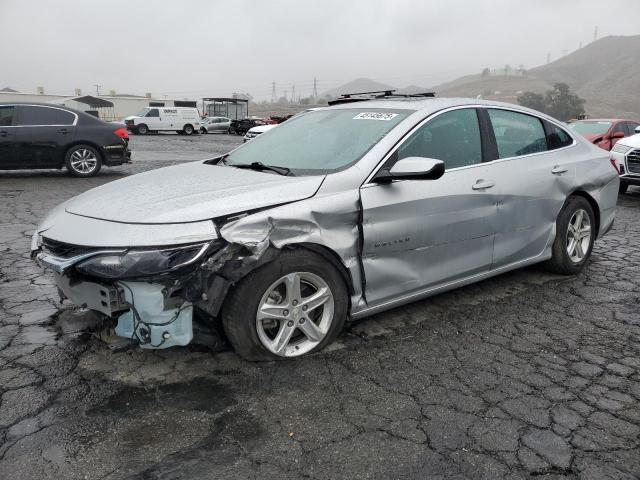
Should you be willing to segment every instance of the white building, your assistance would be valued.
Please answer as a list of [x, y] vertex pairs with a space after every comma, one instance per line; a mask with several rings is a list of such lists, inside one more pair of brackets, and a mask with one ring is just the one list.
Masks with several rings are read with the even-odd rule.
[[48, 103], [62, 105], [82, 111], [94, 111], [105, 121], [119, 120], [127, 116], [136, 114], [145, 107], [152, 106], [196, 106], [196, 101], [173, 99], [155, 99], [150, 96], [118, 95], [85, 96], [81, 95], [58, 95], [16, 92], [9, 89], [1, 89], [0, 94], [0, 103], [21, 102]]

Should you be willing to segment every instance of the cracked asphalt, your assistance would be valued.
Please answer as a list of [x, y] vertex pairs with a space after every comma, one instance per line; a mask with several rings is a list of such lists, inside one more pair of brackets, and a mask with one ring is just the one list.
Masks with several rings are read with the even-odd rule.
[[329, 350], [296, 361], [252, 364], [227, 351], [212, 353], [196, 346], [152, 352], [137, 350], [113, 354], [99, 336], [83, 331], [96, 317], [67, 303], [60, 305], [51, 278], [29, 260], [30, 235], [38, 221], [54, 205], [89, 188], [132, 173], [222, 153], [239, 143], [239, 138], [227, 135], [190, 137], [164, 135], [133, 139], [134, 164], [105, 170], [94, 179], [74, 179], [61, 172], [0, 172], [0, 479], [232, 479], [487, 478], [639, 479], [640, 473], [640, 188], [620, 197], [615, 228], [597, 243], [589, 266], [577, 277], [557, 277], [535, 267], [514, 272], [351, 324]]

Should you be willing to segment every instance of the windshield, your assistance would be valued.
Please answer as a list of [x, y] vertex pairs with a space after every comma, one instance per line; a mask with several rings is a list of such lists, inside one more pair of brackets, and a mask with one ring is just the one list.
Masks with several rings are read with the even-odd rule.
[[144, 108], [136, 114], [136, 116], [141, 117], [145, 117], [148, 112], [149, 112], [150, 108]]
[[601, 135], [607, 132], [611, 126], [613, 122], [603, 121], [578, 121], [568, 125], [573, 130], [582, 135]]
[[355, 163], [401, 121], [414, 111], [409, 110], [363, 109], [339, 109], [308, 112], [295, 117], [233, 151], [226, 159], [228, 165], [246, 165], [257, 161], [268, 166], [286, 167], [295, 175], [308, 174], [325, 174], [343, 169]]

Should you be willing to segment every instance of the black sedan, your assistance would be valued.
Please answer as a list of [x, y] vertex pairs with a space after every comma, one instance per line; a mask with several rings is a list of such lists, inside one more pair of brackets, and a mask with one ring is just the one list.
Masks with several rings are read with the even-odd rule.
[[0, 169], [35, 169], [66, 168], [73, 176], [88, 177], [97, 174], [103, 165], [112, 166], [130, 162], [131, 155], [128, 145], [129, 138], [126, 129], [103, 121], [89, 114], [65, 107], [50, 104], [2, 103], [0, 107]]

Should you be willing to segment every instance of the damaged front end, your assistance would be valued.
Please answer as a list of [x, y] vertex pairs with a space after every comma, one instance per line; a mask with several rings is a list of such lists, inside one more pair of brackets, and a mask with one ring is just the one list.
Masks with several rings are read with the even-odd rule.
[[32, 247], [32, 256], [41, 267], [52, 270], [62, 299], [67, 299], [78, 305], [101, 313], [107, 318], [117, 322], [115, 329], [116, 335], [132, 340], [143, 348], [164, 348], [187, 345], [193, 338], [194, 306], [204, 299], [199, 287], [203, 280], [200, 267], [203, 262], [224, 248], [227, 243], [220, 239], [194, 244], [161, 248], [96, 248], [76, 246], [46, 238], [36, 234]]
[[208, 242], [164, 248], [96, 248], [76, 246], [46, 238], [36, 233], [32, 243], [32, 256], [38, 265], [53, 272], [61, 300], [67, 299], [78, 306], [99, 312], [114, 323], [116, 335], [128, 339], [146, 350], [188, 345], [194, 338], [196, 309], [205, 313], [197, 318], [208, 320], [209, 325], [203, 325], [197, 330], [212, 331], [211, 319], [217, 317], [230, 287], [252, 270], [276, 257], [277, 251], [267, 241], [260, 245], [249, 245], [232, 244], [220, 238]]

